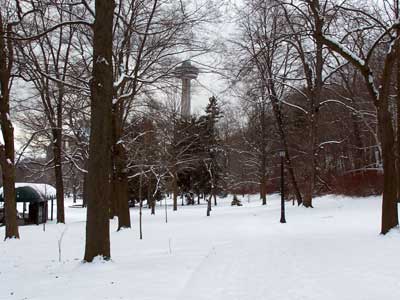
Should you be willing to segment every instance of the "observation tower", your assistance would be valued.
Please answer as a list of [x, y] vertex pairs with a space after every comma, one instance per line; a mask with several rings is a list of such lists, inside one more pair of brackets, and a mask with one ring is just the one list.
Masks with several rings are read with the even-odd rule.
[[199, 73], [199, 69], [191, 65], [190, 61], [184, 61], [180, 66], [176, 67], [174, 73], [176, 77], [182, 80], [182, 87], [181, 110], [181, 116], [184, 118], [190, 118], [191, 112], [191, 80], [196, 79]]

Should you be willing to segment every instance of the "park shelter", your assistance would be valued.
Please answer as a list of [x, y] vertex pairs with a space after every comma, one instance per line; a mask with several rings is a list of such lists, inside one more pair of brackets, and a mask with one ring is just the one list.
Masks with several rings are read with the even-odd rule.
[[[16, 192], [16, 196], [17, 210], [22, 206], [22, 219], [24, 224], [38, 224], [45, 223], [48, 218], [48, 202], [51, 201], [51, 219], [53, 219], [53, 202], [56, 196], [56, 189], [52, 186], [47, 184], [33, 183], [15, 183]], [[3, 186], [0, 189], [0, 202], [4, 202], [3, 191]], [[26, 207], [27, 203], [29, 206], [28, 212], [26, 215]], [[21, 216], [20, 212], [18, 216]]]

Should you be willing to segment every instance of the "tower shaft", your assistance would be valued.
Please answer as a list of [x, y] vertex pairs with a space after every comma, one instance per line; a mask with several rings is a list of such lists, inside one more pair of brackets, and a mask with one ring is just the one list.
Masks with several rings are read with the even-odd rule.
[[181, 116], [185, 118], [189, 118], [191, 113], [191, 80], [186, 78], [182, 78], [182, 92], [181, 111]]

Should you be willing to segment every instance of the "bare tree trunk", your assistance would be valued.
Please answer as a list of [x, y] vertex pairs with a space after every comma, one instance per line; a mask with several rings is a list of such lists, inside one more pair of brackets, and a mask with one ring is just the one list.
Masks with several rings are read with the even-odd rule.
[[111, 195], [109, 199], [109, 216], [110, 220], [117, 216], [118, 214], [119, 203], [120, 189], [119, 182], [116, 167], [117, 169], [117, 151], [116, 147], [119, 136], [117, 130], [117, 118], [118, 118], [115, 105], [114, 104], [112, 115], [112, 140], [111, 173], [112, 173], [111, 180], [111, 185], [112, 191]]
[[151, 187], [151, 180], [149, 176], [148, 185], [148, 194], [147, 199], [148, 197], [148, 203], [149, 207], [151, 210], [151, 215], [154, 215], [155, 213], [155, 198], [153, 196], [153, 189]]
[[[397, 55], [397, 68], [396, 73], [397, 81], [397, 201], [400, 202], [400, 41], [397, 41], [397, 49], [396, 47]], [[396, 19], [398, 19], [400, 15], [400, 7], [399, 0], [395, 0], [395, 11]], [[398, 29], [397, 32], [397, 36], [400, 36], [400, 29]]]
[[[307, 79], [307, 85], [310, 103], [309, 110], [309, 143], [307, 151], [308, 153], [308, 170], [306, 178], [306, 190], [303, 205], [306, 207], [312, 207], [312, 201], [315, 185], [317, 161], [316, 160], [318, 136], [318, 120], [320, 100], [323, 83], [323, 68], [324, 64], [323, 49], [323, 43], [319, 37], [323, 35], [323, 19], [316, 16], [314, 16], [314, 25], [315, 27], [313, 35], [314, 35], [316, 51], [315, 56], [315, 65], [314, 70], [310, 69], [313, 67], [306, 61], [306, 57], [303, 57], [305, 74]], [[320, 11], [320, 6], [319, 1], [313, 1], [313, 7], [316, 11]]]
[[395, 150], [396, 146], [395, 139], [395, 134], [392, 122], [392, 117], [389, 108], [390, 85], [394, 67], [394, 64], [400, 54], [397, 49], [400, 49], [400, 47], [398, 47], [395, 52], [391, 53], [386, 57], [381, 80], [382, 84], [379, 91], [379, 95], [377, 103], [379, 133], [381, 142], [383, 160], [384, 178], [384, 188], [382, 206], [381, 233], [385, 234], [399, 225], [398, 218], [397, 189], [396, 154]]
[[[382, 206], [381, 233], [385, 234], [398, 225], [397, 187], [396, 170], [395, 166], [396, 162], [395, 153], [395, 135], [392, 122], [392, 116], [389, 110], [389, 102], [390, 88], [393, 70], [399, 54], [397, 48], [390, 48], [384, 59], [383, 69], [380, 77], [379, 92], [376, 88], [372, 71], [369, 64], [361, 63], [346, 51], [339, 45], [325, 38], [321, 30], [318, 31], [318, 26], [316, 25], [317, 30], [315, 33], [315, 39], [320, 40], [332, 50], [340, 54], [357, 68], [361, 73], [364, 78], [365, 84], [377, 110], [378, 114], [378, 121], [379, 137], [381, 144], [383, 160], [384, 178], [384, 186]], [[308, 1], [309, 6], [316, 22], [322, 22], [319, 7], [319, 1]]]
[[264, 100], [262, 103], [260, 119], [262, 135], [261, 148], [261, 154], [260, 160], [261, 158], [260, 181], [260, 194], [262, 201], [262, 205], [266, 205], [267, 204], [266, 195], [266, 181], [267, 175], [266, 177], [267, 167], [267, 154], [266, 150], [267, 144], [267, 138], [266, 113], [266, 104]]
[[[322, 77], [323, 65], [323, 45], [320, 40], [316, 37], [316, 52], [315, 75], [315, 84], [311, 80], [312, 76], [310, 73], [309, 76], [310, 105], [309, 112], [310, 116], [309, 123], [310, 124], [309, 133], [308, 160], [308, 172], [307, 176], [305, 197], [303, 203], [304, 207], [313, 207], [312, 200], [315, 186], [316, 170], [317, 165], [316, 161], [318, 133], [318, 124], [319, 106], [323, 81]], [[322, 23], [318, 18], [315, 23], [315, 36], [317, 37], [322, 34]], [[306, 72], [311, 73], [311, 69]]]
[[357, 170], [362, 168], [363, 164], [363, 149], [362, 151], [363, 146], [361, 137], [361, 133], [360, 128], [358, 123], [359, 119], [358, 115], [353, 113], [352, 114], [352, 122], [355, 140], [355, 144], [356, 148], [354, 152], [355, 152], [354, 167]]
[[316, 122], [313, 114], [310, 118], [310, 126], [309, 133], [308, 150], [307, 148], [308, 156], [308, 162], [307, 173], [305, 183], [305, 196], [303, 200], [303, 205], [306, 207], [312, 207], [312, 201], [315, 183], [315, 150], [316, 128]]
[[[399, 203], [400, 201], [400, 55], [398, 55], [397, 62], [397, 197]], [[398, 43], [398, 51], [400, 54], [400, 43]]]
[[260, 181], [260, 196], [262, 200], [262, 205], [266, 205], [267, 204], [266, 195], [266, 189], [265, 185], [266, 181], [266, 177], [265, 174], [262, 174]]
[[211, 202], [213, 193], [211, 192], [209, 197], [207, 201], [207, 211], [206, 215], [209, 216], [210, 216], [210, 213], [212, 209], [211, 206]]
[[[108, 199], [109, 211], [109, 219], [111, 220], [118, 215], [118, 186], [117, 179], [116, 179], [114, 174], [112, 174], [110, 187], [111, 191], [109, 201]], [[112, 157], [112, 160], [114, 160], [114, 157]]]
[[[86, 172], [83, 177], [83, 193], [82, 197], [83, 197], [82, 201], [82, 205], [83, 207], [87, 207], [88, 197], [88, 173]], [[86, 161], [85, 164], [85, 170], [88, 170], [88, 161]]]
[[91, 85], [91, 129], [90, 136], [88, 190], [88, 201], [86, 231], [86, 240], [84, 260], [90, 263], [97, 256], [101, 256], [105, 259], [110, 259], [109, 214], [110, 180], [112, 129], [112, 110], [113, 88], [112, 51], [113, 39], [112, 35], [114, 8], [115, 4], [114, 0], [95, 0], [95, 10], [96, 14], [93, 28], [94, 32], [93, 41], [93, 67]]
[[153, 198], [153, 194], [150, 195], [151, 203], [151, 215], [155, 215], [155, 211], [156, 201], [154, 197]]
[[75, 178], [73, 184], [72, 189], [74, 190], [72, 191], [73, 195], [73, 203], [75, 204], [77, 200], [77, 186], [75, 180]]
[[122, 144], [116, 146], [119, 148], [118, 152], [120, 152], [115, 159], [116, 161], [116, 183], [115, 181], [116, 189], [116, 194], [113, 196], [117, 199], [118, 207], [118, 231], [122, 228], [131, 228], [130, 214], [129, 205], [128, 177], [127, 178], [126, 167], [125, 150]]
[[385, 234], [398, 225], [398, 215], [397, 192], [395, 160], [394, 149], [395, 144], [394, 135], [390, 114], [386, 109], [380, 107], [378, 114], [380, 126], [379, 126], [382, 144], [384, 179], [384, 190], [382, 204], [382, 216], [381, 233]]
[[[52, 144], [54, 159], [54, 169], [55, 173], [56, 191], [57, 215], [57, 223], [65, 223], [64, 202], [64, 186], [63, 182], [62, 163], [62, 133], [61, 124], [57, 124], [58, 128], [53, 129], [53, 144]], [[59, 119], [58, 123], [61, 123], [61, 119]]]
[[279, 132], [284, 152], [285, 150], [286, 164], [287, 168], [289, 172], [289, 177], [291, 181], [292, 186], [295, 193], [298, 205], [301, 205], [303, 201], [297, 182], [289, 150], [284, 124], [281, 107], [279, 106], [274, 84], [272, 80], [270, 84], [269, 84], [272, 97], [271, 96], [274, 115], [277, 122]]
[[140, 203], [139, 208], [139, 225], [140, 239], [143, 239], [142, 226], [142, 210], [143, 204], [142, 187], [142, 174], [143, 172], [141, 171], [139, 182], [139, 199]]
[[113, 211], [112, 216], [118, 216], [118, 231], [122, 228], [131, 228], [129, 205], [129, 196], [128, 177], [126, 168], [127, 160], [126, 150], [121, 140], [122, 128], [121, 112], [118, 107], [114, 107], [113, 114], [113, 158], [112, 156], [113, 164], [113, 174], [112, 178], [113, 190], [111, 210]]
[[177, 196], [178, 192], [177, 177], [177, 173], [174, 171], [172, 179], [173, 197], [173, 211], [177, 211]]
[[[15, 168], [14, 133], [14, 129], [10, 119], [10, 104], [10, 91], [9, 89], [10, 85], [11, 71], [13, 63], [13, 47], [11, 39], [7, 39], [8, 35], [3, 31], [5, 26], [4, 26], [1, 13], [0, 14], [0, 92], [0, 112], [1, 128], [4, 141], [4, 145], [0, 144], [0, 161], [2, 170], [5, 213], [5, 239], [14, 238], [19, 238], [19, 231], [18, 231], [15, 188]], [[9, 24], [6, 31], [10, 33], [12, 28]]]

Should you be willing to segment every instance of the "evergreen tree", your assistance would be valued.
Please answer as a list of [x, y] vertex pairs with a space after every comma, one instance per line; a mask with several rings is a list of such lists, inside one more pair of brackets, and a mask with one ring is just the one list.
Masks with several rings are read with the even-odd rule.
[[205, 129], [203, 138], [205, 150], [205, 156], [204, 163], [206, 168], [209, 175], [210, 195], [208, 200], [207, 211], [207, 216], [211, 215], [210, 214], [211, 208], [211, 202], [212, 196], [214, 199], [214, 205], [217, 205], [216, 196], [217, 191], [220, 186], [221, 180], [221, 169], [219, 161], [219, 154], [221, 151], [221, 144], [220, 140], [218, 136], [217, 123], [222, 116], [217, 99], [214, 96], [209, 99], [209, 102], [206, 108], [206, 114], [204, 118], [204, 123]]

